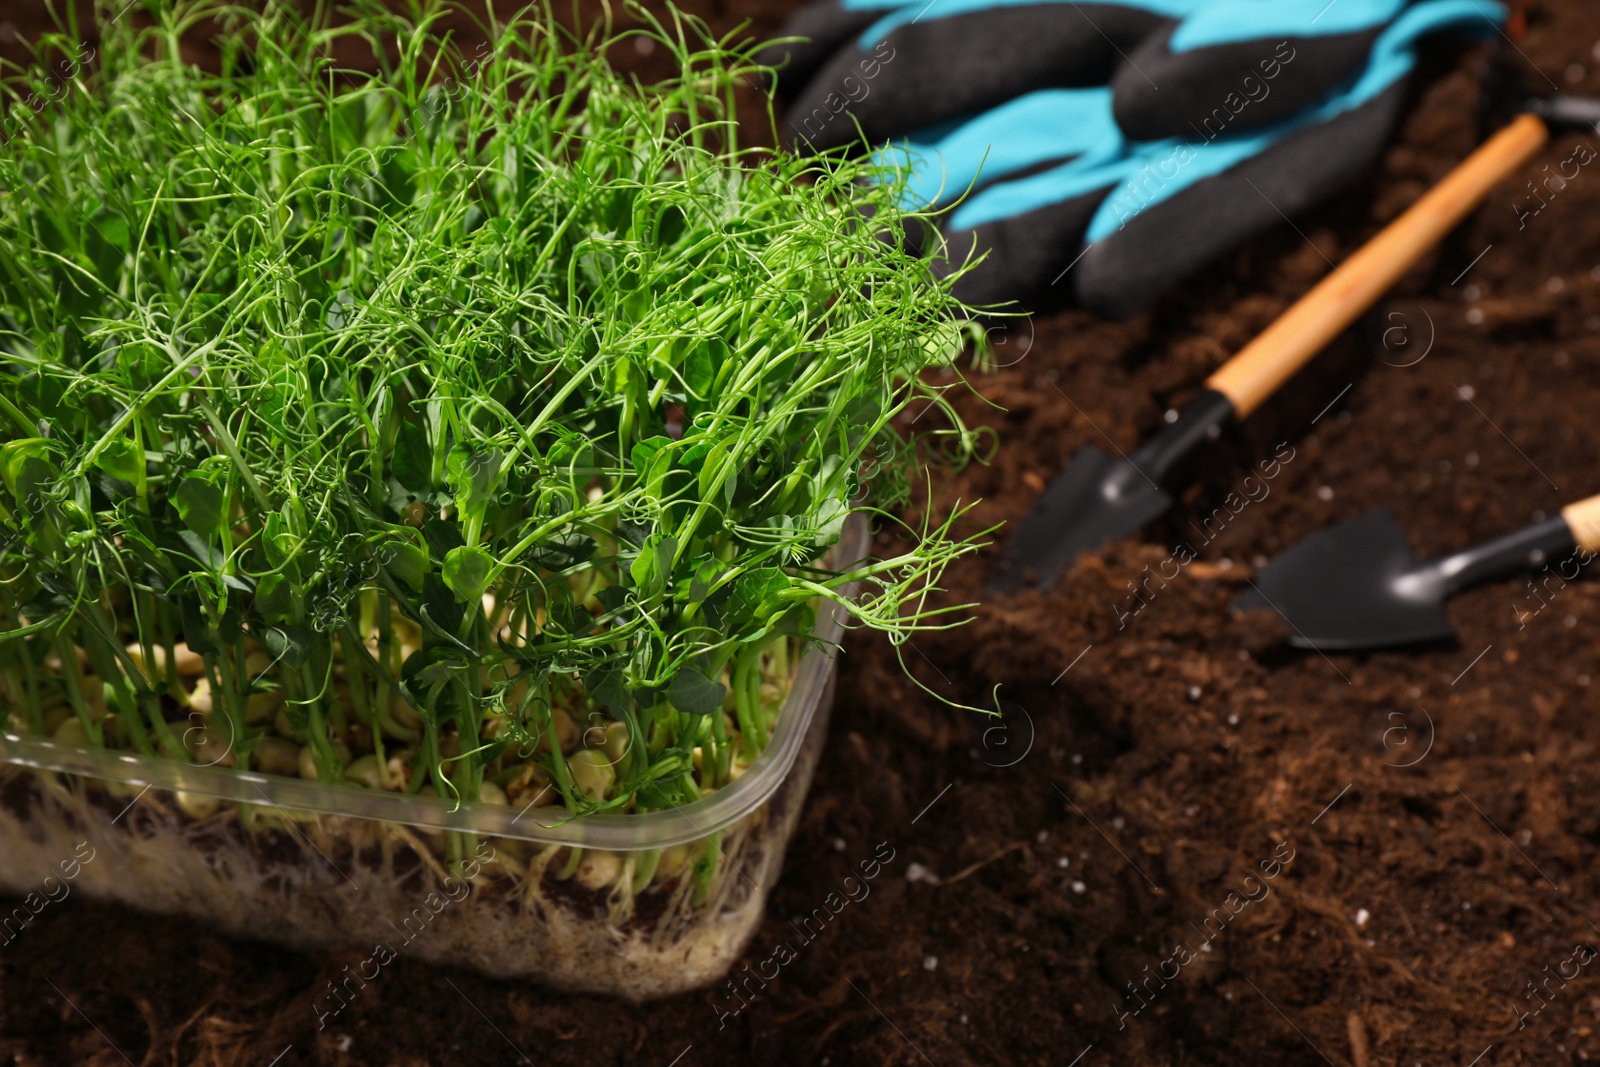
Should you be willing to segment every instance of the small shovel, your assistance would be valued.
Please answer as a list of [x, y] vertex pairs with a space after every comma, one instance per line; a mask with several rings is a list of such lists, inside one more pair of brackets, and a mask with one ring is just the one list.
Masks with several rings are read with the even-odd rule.
[[1082, 552], [1135, 532], [1169, 508], [1174, 501], [1162, 484], [1179, 462], [1204, 443], [1215, 439], [1228, 419], [1244, 419], [1375, 302], [1394, 282], [1457, 224], [1502, 180], [1516, 171], [1548, 141], [1550, 122], [1565, 125], [1594, 121], [1586, 101], [1574, 97], [1570, 107], [1542, 103], [1537, 114], [1523, 114], [1494, 135], [1407, 210], [1274, 321], [1263, 333], [1209, 377], [1204, 391], [1173, 422], [1132, 455], [1109, 455], [1092, 445], [1084, 447], [1017, 525], [990, 580], [990, 592], [1005, 593], [1022, 587], [1030, 573], [1043, 589], [1054, 584], [1061, 568]]
[[1238, 611], [1275, 610], [1284, 616], [1292, 630], [1290, 644], [1322, 651], [1346, 651], [1441, 640], [1455, 635], [1442, 607], [1446, 599], [1465, 589], [1565, 558], [1586, 565], [1600, 549], [1600, 495], [1564, 508], [1559, 515], [1469, 549], [1429, 561], [1418, 561], [1393, 513], [1380, 509], [1318, 532], [1289, 548], [1259, 573], [1234, 606]]

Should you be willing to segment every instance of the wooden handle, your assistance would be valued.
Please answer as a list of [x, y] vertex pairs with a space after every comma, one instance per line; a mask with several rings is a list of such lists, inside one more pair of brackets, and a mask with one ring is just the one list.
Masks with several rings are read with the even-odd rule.
[[1496, 185], [1519, 168], [1545, 144], [1550, 133], [1541, 118], [1524, 114], [1489, 139], [1413, 205], [1280, 316], [1269, 327], [1210, 377], [1206, 385], [1230, 398], [1237, 417], [1244, 418], [1366, 310], [1479, 203]]
[[1600, 494], [1563, 508], [1561, 513], [1569, 528], [1578, 547], [1587, 552], [1593, 553], [1600, 552]]

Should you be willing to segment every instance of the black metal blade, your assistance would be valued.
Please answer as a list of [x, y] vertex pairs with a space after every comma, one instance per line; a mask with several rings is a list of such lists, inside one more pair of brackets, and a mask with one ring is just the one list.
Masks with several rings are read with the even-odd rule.
[[1108, 541], [1134, 533], [1172, 506], [1172, 499], [1127, 458], [1110, 456], [1093, 446], [1085, 446], [1065, 468], [1015, 528], [990, 581], [990, 592], [1005, 593], [1024, 587], [1030, 571], [1041, 589], [1055, 584], [1062, 566], [1071, 562], [1081, 552], [1091, 550]]
[[1269, 610], [1279, 612], [1290, 624], [1292, 645], [1323, 651], [1350, 650], [1441, 640], [1455, 634], [1443, 610], [1444, 590], [1437, 571], [1417, 560], [1396, 517], [1387, 510], [1378, 510], [1318, 532], [1286, 550], [1258, 574], [1249, 589], [1236, 601], [1236, 610]]

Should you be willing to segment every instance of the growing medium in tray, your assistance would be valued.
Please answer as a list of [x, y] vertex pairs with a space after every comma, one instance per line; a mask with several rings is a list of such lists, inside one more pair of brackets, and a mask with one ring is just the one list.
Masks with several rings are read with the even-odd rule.
[[[645, 30], [678, 59], [678, 77], [643, 89], [609, 69], [598, 40], [566, 38], [542, 9], [487, 27], [487, 45], [466, 55], [434, 28], [441, 7], [408, 22], [370, 3], [329, 20], [185, 1], [113, 21], [107, 7], [95, 49], [68, 32], [41, 44], [41, 65], [11, 81], [0, 160], [0, 682], [11, 731], [199, 763], [458, 800], [548, 807], [544, 820], [675, 808], [727, 785], [762, 751], [819, 608], [843, 605], [856, 622], [897, 636], [944, 621], [923, 599], [943, 566], [975, 545], [947, 521], [926, 523], [899, 559], [823, 562], [852, 509], [898, 504], [919, 453], [890, 424], [909, 402], [943, 404], [921, 376], [956, 354], [949, 287], [901, 243], [894, 182], [865, 163], [805, 160], [739, 147], [731, 118], [736, 83], [758, 77], [740, 53], [684, 21]], [[185, 63], [179, 40], [199, 34], [219, 39], [220, 70]], [[972, 442], [949, 413], [939, 454], [964, 457]]]

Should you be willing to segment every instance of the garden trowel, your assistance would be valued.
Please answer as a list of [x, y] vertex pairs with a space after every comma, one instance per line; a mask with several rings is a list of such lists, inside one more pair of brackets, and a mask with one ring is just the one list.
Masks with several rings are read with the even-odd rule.
[[1265, 610], [1280, 612], [1291, 628], [1290, 644], [1322, 651], [1353, 650], [1447, 639], [1455, 634], [1443, 609], [1444, 601], [1465, 588], [1555, 563], [1564, 583], [1600, 551], [1600, 495], [1565, 508], [1559, 515], [1469, 549], [1428, 561], [1418, 561], [1393, 513], [1380, 509], [1318, 532], [1286, 550], [1258, 574], [1234, 606], [1240, 611]]
[[1540, 114], [1523, 114], [1495, 134], [1413, 205], [1280, 316], [1266, 330], [1207, 379], [1205, 389], [1172, 423], [1131, 456], [1086, 445], [1018, 524], [989, 582], [992, 593], [1020, 589], [1030, 578], [1043, 587], [1053, 585], [1061, 568], [1083, 551], [1133, 533], [1169, 508], [1174, 500], [1164, 486], [1180, 460], [1216, 436], [1227, 421], [1246, 417], [1364, 312], [1498, 184], [1530, 159], [1549, 139], [1549, 122], [1566, 125], [1580, 118], [1546, 106]]

